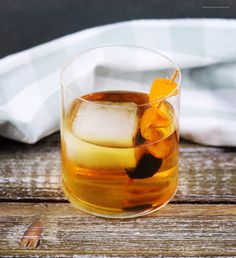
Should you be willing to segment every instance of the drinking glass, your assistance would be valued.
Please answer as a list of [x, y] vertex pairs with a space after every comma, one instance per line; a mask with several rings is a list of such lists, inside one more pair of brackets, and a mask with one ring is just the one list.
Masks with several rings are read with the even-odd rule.
[[[180, 72], [178, 66], [169, 58], [158, 52], [145, 48], [134, 46], [117, 45], [100, 47], [86, 50], [76, 55], [63, 66], [61, 74], [61, 153], [62, 183], [64, 192], [70, 202], [81, 210], [94, 215], [111, 218], [124, 218], [141, 216], [157, 210], [169, 202], [176, 192], [178, 184], [179, 136], [179, 118]], [[149, 93], [154, 81], [157, 93], [157, 97], [153, 99]], [[159, 82], [165, 82], [167, 86], [159, 85]], [[172, 84], [172, 90], [167, 90]]]

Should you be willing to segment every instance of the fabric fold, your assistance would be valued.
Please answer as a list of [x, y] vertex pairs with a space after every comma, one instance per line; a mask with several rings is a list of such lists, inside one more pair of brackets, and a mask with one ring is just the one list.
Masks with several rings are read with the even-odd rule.
[[191, 141], [216, 146], [236, 146], [236, 106], [235, 102], [236, 94], [236, 21], [221, 19], [178, 19], [176, 20], [141, 20], [122, 22], [93, 28], [81, 31], [6, 57], [0, 60], [0, 135], [16, 140], [28, 143], [33, 143], [59, 129], [59, 110], [60, 72], [63, 62], [75, 54], [88, 48], [109, 45], [125, 44], [141, 46], [162, 52], [176, 61], [182, 72], [182, 80], [181, 87], [182, 91], [181, 102], [180, 132], [182, 137]]

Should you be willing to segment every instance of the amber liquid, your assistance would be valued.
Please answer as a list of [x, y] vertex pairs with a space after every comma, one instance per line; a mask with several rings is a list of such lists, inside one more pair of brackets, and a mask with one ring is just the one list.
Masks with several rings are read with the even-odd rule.
[[[131, 217], [140, 216], [156, 210], [166, 204], [174, 195], [176, 191], [178, 183], [178, 170], [179, 148], [178, 126], [174, 118], [172, 122], [170, 134], [159, 141], [155, 142], [148, 142], [139, 134], [137, 135], [134, 146], [130, 148], [123, 148], [107, 147], [104, 153], [100, 151], [99, 147], [90, 143], [91, 149], [84, 148], [80, 154], [79, 149], [84, 145], [76, 141], [77, 137], [73, 134], [71, 125], [76, 113], [82, 101], [78, 99], [73, 102], [64, 120], [61, 131], [62, 143], [62, 175], [64, 191], [71, 203], [83, 211], [96, 215], [104, 217]], [[120, 102], [134, 102], [139, 105], [139, 118], [141, 118], [143, 113], [148, 107], [147, 105], [140, 105], [148, 102], [148, 95], [143, 93], [129, 92], [101, 92], [87, 95], [83, 98], [92, 101], [96, 100]], [[128, 164], [130, 152], [133, 150], [137, 158], [136, 167], [120, 168], [93, 168], [93, 158], [91, 158], [91, 167], [86, 159], [92, 157], [103, 160], [105, 166], [107, 159], [118, 158], [121, 152], [121, 159]], [[166, 104], [173, 117], [175, 117], [173, 108], [170, 104]], [[83, 165], [76, 163], [76, 152], [81, 160]], [[73, 158], [68, 154], [75, 149]], [[86, 157], [86, 150], [90, 151]], [[106, 152], [108, 156], [106, 160]], [[96, 150], [98, 154], [96, 157]]]

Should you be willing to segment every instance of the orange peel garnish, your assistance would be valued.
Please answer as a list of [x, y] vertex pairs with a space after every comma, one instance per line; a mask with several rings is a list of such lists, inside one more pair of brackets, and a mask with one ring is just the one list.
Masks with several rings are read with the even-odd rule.
[[159, 142], [155, 144], [151, 144], [151, 145], [147, 147], [147, 149], [153, 156], [158, 158], [162, 158], [167, 157], [171, 150], [171, 141], [168, 140], [170, 139], [166, 139], [164, 140]]
[[178, 92], [176, 88], [177, 85], [176, 82], [170, 82], [172, 81], [166, 78], [159, 78], [154, 81], [151, 87], [149, 95], [149, 101], [151, 104], [156, 102], [157, 101], [158, 103], [158, 99], [162, 100], [164, 98], [170, 95], [170, 96], [174, 96], [177, 95]]
[[151, 87], [149, 95], [149, 100], [151, 107], [145, 110], [140, 122], [141, 131], [142, 137], [149, 141], [159, 141], [165, 138], [173, 132], [173, 112], [171, 105], [167, 103], [164, 99], [175, 95], [178, 93], [177, 84], [175, 80], [179, 73], [179, 70], [176, 69], [172, 75], [171, 79], [163, 78], [159, 78], [154, 81]]
[[172, 75], [171, 78], [172, 79], [163, 78], [159, 78], [154, 81], [151, 87], [149, 95], [149, 100], [152, 105], [156, 104], [153, 102], [157, 102], [158, 105], [158, 100], [163, 100], [163, 98], [168, 97], [174, 96], [178, 94], [177, 84], [175, 81], [176, 77], [179, 75], [179, 71], [177, 68]]
[[163, 139], [166, 135], [167, 132], [170, 131], [169, 129], [171, 125], [172, 118], [169, 111], [168, 105], [165, 103], [161, 103], [159, 107], [159, 108], [153, 106], [146, 110], [145, 111], [140, 121], [141, 133], [144, 138], [149, 141], [157, 141]]

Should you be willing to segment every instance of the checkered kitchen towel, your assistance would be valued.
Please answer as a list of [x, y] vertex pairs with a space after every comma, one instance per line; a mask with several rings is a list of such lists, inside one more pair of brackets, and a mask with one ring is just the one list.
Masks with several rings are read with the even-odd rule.
[[0, 60], [0, 135], [28, 143], [33, 143], [59, 129], [59, 71], [64, 61], [76, 53], [91, 47], [113, 44], [128, 44], [142, 46], [163, 52], [175, 60], [182, 70], [181, 131], [182, 137], [199, 143], [220, 146], [236, 146], [236, 20], [210, 19], [181, 19], [179, 20], [143, 20], [124, 22], [92, 28], [72, 34], [33, 48], [4, 58]]

